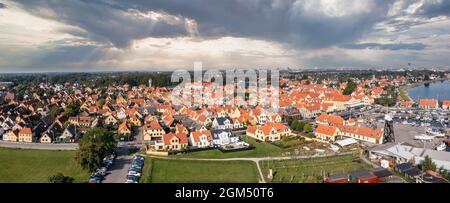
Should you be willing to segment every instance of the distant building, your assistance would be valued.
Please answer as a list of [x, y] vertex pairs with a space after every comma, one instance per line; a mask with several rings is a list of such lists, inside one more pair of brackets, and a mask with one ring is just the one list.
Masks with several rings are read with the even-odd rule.
[[438, 100], [434, 99], [420, 99], [419, 102], [419, 107], [425, 109], [437, 109], [439, 106]]
[[332, 142], [336, 141], [336, 137], [340, 135], [341, 134], [340, 130], [336, 127], [335, 126], [331, 126], [320, 124], [319, 124], [315, 131], [315, 136], [320, 139], [323, 140], [328, 141], [332, 141]]
[[412, 107], [414, 103], [410, 101], [402, 101], [400, 105], [402, 108], [411, 108]]
[[442, 109], [450, 109], [450, 100], [444, 100], [442, 105]]

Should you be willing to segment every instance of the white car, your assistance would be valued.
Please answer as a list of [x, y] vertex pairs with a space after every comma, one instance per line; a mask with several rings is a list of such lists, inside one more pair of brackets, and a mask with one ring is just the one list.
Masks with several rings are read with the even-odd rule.
[[140, 176], [142, 175], [140, 173], [133, 171], [128, 171], [128, 175], [133, 176], [141, 177]]
[[137, 181], [131, 180], [126, 180], [125, 183], [139, 183]]

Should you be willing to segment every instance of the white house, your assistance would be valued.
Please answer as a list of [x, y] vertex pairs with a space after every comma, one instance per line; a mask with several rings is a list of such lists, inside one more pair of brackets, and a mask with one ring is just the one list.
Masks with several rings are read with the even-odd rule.
[[79, 138], [79, 134], [78, 130], [75, 125], [69, 125], [64, 131], [57, 139], [59, 140], [57, 141], [65, 141], [69, 140], [72, 141]]
[[204, 148], [210, 147], [211, 145], [212, 138], [211, 131], [207, 130], [196, 130], [198, 131], [191, 132], [189, 139], [189, 141], [188, 139], [190, 145], [195, 147]]
[[236, 143], [239, 141], [239, 137], [235, 136], [232, 135], [231, 130], [227, 129], [226, 130], [220, 129], [216, 129], [212, 131], [213, 143], [213, 145], [220, 146]]
[[219, 118], [215, 118], [212, 123], [212, 128], [217, 129], [233, 129], [233, 123], [231, 119], [232, 118], [226, 117], [217, 117]]

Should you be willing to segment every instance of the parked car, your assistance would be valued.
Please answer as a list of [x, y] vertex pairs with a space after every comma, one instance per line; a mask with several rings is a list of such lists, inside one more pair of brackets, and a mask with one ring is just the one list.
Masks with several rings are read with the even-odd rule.
[[141, 175], [141, 173], [134, 171], [130, 170], [129, 172], [128, 170], [128, 176], [135, 176], [140, 177]]
[[96, 173], [102, 175], [100, 176], [105, 176], [107, 171], [107, 168], [106, 167], [102, 167], [99, 169], [97, 169]]
[[139, 177], [131, 175], [127, 175], [127, 180], [138, 182], [139, 181]]
[[97, 184], [102, 182], [102, 178], [97, 176], [91, 176], [88, 181], [88, 183], [93, 184]]
[[132, 180], [126, 180], [125, 183], [138, 183], [138, 181]]

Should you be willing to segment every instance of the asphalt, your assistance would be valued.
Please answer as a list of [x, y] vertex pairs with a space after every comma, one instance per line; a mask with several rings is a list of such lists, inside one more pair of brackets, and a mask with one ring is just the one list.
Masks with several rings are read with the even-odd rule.
[[132, 156], [128, 155], [128, 148], [124, 147], [119, 147], [117, 150], [117, 156], [113, 164], [108, 171], [103, 182], [104, 183], [123, 183], [126, 181], [126, 177], [128, 172], [128, 170], [131, 166], [132, 160]]
[[0, 141], [0, 147], [8, 148], [27, 149], [31, 149], [50, 150], [77, 150], [78, 148], [78, 144], [76, 143], [68, 143], [60, 144], [48, 143], [50, 144], [42, 143], [28, 143], [14, 142]]

